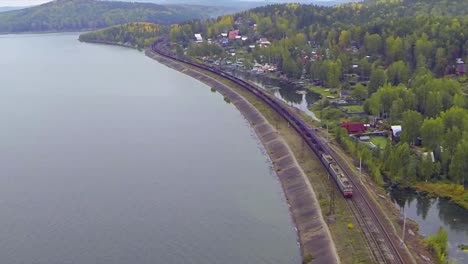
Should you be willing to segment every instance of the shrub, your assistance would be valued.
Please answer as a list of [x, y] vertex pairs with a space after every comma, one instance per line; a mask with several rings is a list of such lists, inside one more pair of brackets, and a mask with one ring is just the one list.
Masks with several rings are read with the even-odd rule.
[[429, 235], [425, 241], [426, 246], [435, 254], [437, 258], [440, 263], [448, 263], [447, 259], [448, 243], [448, 235], [446, 231], [441, 227], [440, 227], [438, 231], [435, 235]]
[[314, 258], [312, 255], [312, 254], [309, 253], [305, 255], [303, 259], [303, 262], [301, 263], [306, 264], [311, 263]]

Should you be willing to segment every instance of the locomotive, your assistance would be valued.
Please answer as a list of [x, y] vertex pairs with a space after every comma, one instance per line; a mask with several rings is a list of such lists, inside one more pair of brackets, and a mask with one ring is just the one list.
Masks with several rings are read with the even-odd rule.
[[348, 179], [343, 172], [341, 168], [337, 165], [335, 161], [330, 155], [322, 153], [321, 158], [323, 162], [329, 169], [330, 174], [337, 184], [339, 188], [341, 193], [346, 197], [348, 198], [352, 197], [353, 193], [352, 185], [351, 184]]

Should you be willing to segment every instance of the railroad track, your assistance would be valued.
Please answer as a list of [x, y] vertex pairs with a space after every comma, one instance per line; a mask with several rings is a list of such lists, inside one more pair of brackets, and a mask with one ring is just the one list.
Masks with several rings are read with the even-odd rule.
[[[331, 155], [347, 176], [353, 186], [353, 198], [347, 200], [347, 204], [355, 216], [363, 232], [367, 242], [371, 250], [376, 263], [401, 264], [406, 263], [400, 253], [399, 248], [394, 242], [400, 240], [396, 237], [392, 238], [391, 234], [388, 233], [377, 212], [376, 205], [369, 202], [369, 198], [366, 192], [362, 190], [361, 186], [356, 179], [355, 174], [343, 159], [332, 149], [328, 145], [322, 137], [306, 124], [304, 120], [281, 103], [261, 89], [246, 81], [218, 69], [182, 58], [180, 58], [164, 50], [161, 46], [165, 44], [165, 40], [161, 39], [152, 45], [152, 50], [162, 56], [208, 71], [225, 78], [230, 81], [249, 91], [272, 108], [291, 125], [319, 157], [322, 153]], [[328, 165], [323, 164], [328, 171]]]
[[353, 196], [352, 200], [347, 200], [348, 205], [352, 211], [362, 229], [371, 250], [376, 263], [399, 263], [404, 264], [405, 262], [399, 251], [400, 246], [395, 244], [395, 240], [399, 241], [399, 237], [394, 237], [392, 240], [392, 235], [387, 232], [384, 225], [381, 221], [375, 205], [369, 202], [369, 198], [366, 192], [362, 190], [362, 186], [356, 178], [354, 173], [344, 160], [334, 151], [330, 148], [330, 154], [341, 167], [348, 177], [348, 178], [353, 186]]

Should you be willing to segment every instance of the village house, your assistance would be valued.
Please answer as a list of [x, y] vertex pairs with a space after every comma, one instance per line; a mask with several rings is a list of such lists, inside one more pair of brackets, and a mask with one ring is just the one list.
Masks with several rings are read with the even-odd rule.
[[456, 74], [459, 75], [465, 75], [467, 73], [466, 69], [466, 65], [464, 64], [458, 64], [456, 68]]
[[345, 129], [347, 130], [348, 134], [359, 134], [364, 132], [368, 129], [367, 128], [366, 124], [359, 122], [353, 122], [347, 121], [349, 122], [342, 122], [340, 126]]
[[465, 75], [466, 73], [466, 64], [464, 62], [461, 58], [457, 58], [455, 72], [458, 75]]
[[223, 47], [228, 46], [229, 42], [230, 41], [226, 38], [222, 38], [220, 41], [220, 43]]
[[277, 67], [275, 65], [269, 64], [268, 63], [264, 64], [263, 65], [256, 62], [255, 63], [252, 69], [252, 72], [257, 73], [273, 72], [277, 71]]
[[197, 43], [199, 43], [203, 42], [203, 38], [202, 38], [201, 34], [194, 34], [195, 39]]
[[393, 125], [395, 126], [391, 126], [392, 138], [393, 141], [397, 142], [399, 141], [402, 130], [402, 126], [398, 125]]
[[238, 37], [240, 37], [240, 31], [238, 30], [231, 30], [233, 31], [229, 31], [228, 36], [229, 40], [234, 40]]
[[245, 22], [244, 21], [243, 17], [239, 17], [239, 19], [238, 17], [234, 23], [236, 25], [241, 25]]
[[271, 41], [270, 43], [267, 38], [260, 38], [257, 42], [257, 44], [261, 47], [267, 47], [271, 45]]

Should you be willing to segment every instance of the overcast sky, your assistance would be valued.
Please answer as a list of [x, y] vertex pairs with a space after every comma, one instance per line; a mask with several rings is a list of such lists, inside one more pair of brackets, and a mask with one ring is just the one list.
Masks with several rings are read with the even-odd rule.
[[[0, 6], [25, 6], [38, 5], [47, 2], [52, 1], [50, 0], [0, 0]], [[307, 2], [309, 1], [299, 0], [294, 0], [296, 1], [288, 0], [267, 0], [267, 1], [282, 2]], [[241, 0], [244, 1], [264, 1], [266, 0]], [[143, 1], [140, 2], [151, 2], [147, 0]], [[170, 0], [167, 0], [163, 2], [170, 2]], [[330, 1], [328, 0], [320, 0], [323, 1]], [[137, 0], [133, 0], [137, 2], [139, 1]], [[155, 0], [154, 2], [159, 2]], [[131, 0], [127, 0], [125, 1], [129, 1]], [[159, 0], [162, 2], [164, 1]]]
[[51, 0], [0, 0], [0, 6], [23, 6], [36, 5], [44, 3], [49, 1]]

